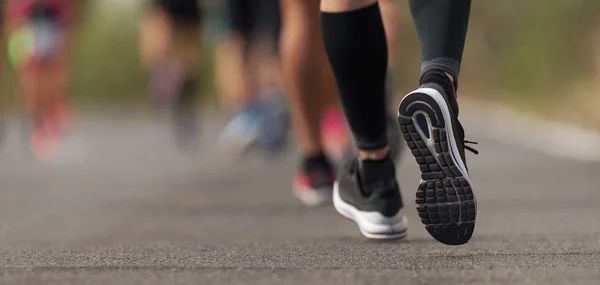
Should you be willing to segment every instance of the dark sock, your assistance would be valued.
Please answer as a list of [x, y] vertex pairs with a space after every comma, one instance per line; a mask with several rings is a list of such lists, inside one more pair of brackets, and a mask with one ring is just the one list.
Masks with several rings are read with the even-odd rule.
[[[448, 94], [453, 94], [456, 86], [458, 86], [458, 77], [464, 48], [468, 25], [471, 4], [471, 0], [409, 0], [410, 8], [413, 19], [421, 45], [421, 55], [422, 59], [421, 74], [421, 83], [435, 82], [441, 85], [445, 88], [453, 91]], [[440, 74], [448, 73], [454, 77], [455, 82], [451, 88], [443, 78], [438, 81], [437, 77], [441, 78]]]
[[396, 182], [396, 172], [394, 163], [389, 153], [383, 160], [359, 160], [359, 176], [362, 187], [366, 195], [370, 195], [372, 192], [382, 188], [387, 189], [391, 188]]
[[327, 54], [335, 76], [344, 110], [358, 147], [365, 150], [380, 149], [388, 144], [386, 128], [386, 100], [385, 87], [387, 63], [387, 46], [385, 32], [378, 3], [353, 11], [338, 13], [321, 13], [323, 37]]
[[456, 87], [447, 75], [442, 70], [438, 69], [430, 69], [426, 71], [421, 75], [420, 83], [421, 85], [429, 83], [435, 83], [441, 86], [444, 90], [448, 96], [456, 96]]
[[318, 153], [320, 154], [309, 156], [305, 156], [301, 158], [301, 168], [305, 173], [309, 173], [309, 172], [314, 170], [315, 169], [327, 170], [328, 171], [332, 169], [331, 163], [330, 163], [328, 159], [324, 153]]
[[[444, 72], [436, 69], [431, 69], [422, 74], [421, 80], [421, 84], [426, 86], [430, 83], [434, 83], [441, 86], [450, 105], [454, 114], [458, 116], [459, 112], [459, 109], [456, 94], [456, 87]], [[433, 88], [438, 89], [437, 86]]]

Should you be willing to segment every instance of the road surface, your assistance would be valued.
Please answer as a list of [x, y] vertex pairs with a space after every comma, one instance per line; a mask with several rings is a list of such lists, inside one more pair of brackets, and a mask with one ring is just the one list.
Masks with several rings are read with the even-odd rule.
[[211, 138], [222, 124], [217, 119], [205, 121], [203, 144], [197, 151], [183, 154], [174, 147], [166, 126], [149, 119], [106, 114], [81, 120], [76, 132], [69, 136], [55, 161], [44, 164], [36, 163], [28, 157], [22, 146], [17, 124], [11, 125], [11, 133], [0, 155], [0, 284], [382, 284], [598, 284], [600, 275], [600, 163], [558, 158], [532, 149], [505, 143], [484, 134], [489, 132], [478, 116], [467, 116], [465, 120], [469, 139], [479, 140], [480, 156], [468, 156], [479, 204], [479, 213], [474, 240], [466, 246], [448, 247], [433, 241], [420, 224], [414, 206], [414, 193], [419, 177], [411, 156], [405, 159], [400, 169], [401, 184], [407, 204], [410, 226], [407, 241], [393, 243], [367, 241], [361, 237], [355, 225], [337, 215], [332, 208], [305, 209], [292, 197], [290, 187], [296, 160], [294, 153], [265, 160], [256, 155], [240, 162], [223, 159], [214, 149], [215, 143]]

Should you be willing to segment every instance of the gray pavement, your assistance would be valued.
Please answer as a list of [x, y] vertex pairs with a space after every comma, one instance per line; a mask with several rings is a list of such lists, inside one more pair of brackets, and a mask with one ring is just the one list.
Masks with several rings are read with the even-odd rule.
[[110, 116], [106, 115], [95, 119], [83, 119], [76, 132], [69, 136], [55, 161], [44, 164], [36, 163], [28, 157], [21, 144], [18, 125], [12, 124], [10, 135], [0, 154], [0, 284], [599, 284], [600, 273], [600, 163], [571, 161], [479, 137], [478, 117], [468, 117], [465, 123], [470, 139], [479, 140], [481, 155], [468, 157], [479, 205], [479, 216], [473, 241], [464, 247], [446, 247], [430, 238], [419, 222], [414, 205], [414, 193], [419, 177], [412, 158], [405, 159], [399, 171], [411, 227], [406, 241], [392, 243], [367, 241], [361, 237], [355, 225], [337, 215], [332, 208], [305, 209], [292, 197], [290, 188], [296, 162], [293, 149], [286, 155], [265, 160], [255, 155], [244, 161], [227, 161], [214, 150], [213, 136], [221, 125], [217, 119], [205, 122], [203, 144], [196, 152], [180, 153], [173, 144], [166, 126], [146, 118]]

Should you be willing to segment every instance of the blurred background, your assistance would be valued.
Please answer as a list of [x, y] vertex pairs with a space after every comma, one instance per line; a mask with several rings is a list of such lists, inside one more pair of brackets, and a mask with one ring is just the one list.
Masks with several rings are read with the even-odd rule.
[[[531, 110], [597, 128], [600, 114], [596, 109], [598, 88], [596, 83], [600, 75], [600, 23], [598, 19], [600, 4], [595, 1], [574, 0], [570, 1], [548, 1], [538, 0], [526, 1], [509, 0], [505, 1], [474, 1], [472, 15], [461, 79], [461, 95], [505, 102], [527, 110]], [[134, 0], [107, 1], [84, 1], [82, 17], [77, 28], [75, 49], [72, 55], [74, 68], [71, 95], [81, 107], [97, 106], [140, 106], [146, 103], [147, 77], [139, 62], [137, 28], [142, 2]], [[216, 43], [227, 30], [224, 8], [226, 1], [203, 0], [207, 17], [204, 55], [200, 71], [202, 82], [200, 90], [204, 100], [210, 102], [215, 99], [214, 76], [214, 54]], [[401, 16], [396, 76], [399, 94], [407, 92], [416, 85], [419, 67], [418, 44], [405, 1], [397, 1]], [[3, 100], [10, 102], [15, 89], [14, 78], [5, 62], [0, 86]], [[577, 116], [567, 115], [571, 109], [578, 109]]]
[[[600, 122], [599, 113], [595, 108], [597, 104], [598, 80], [600, 76], [600, 24], [598, 18], [600, 6], [596, 1], [575, 0], [571, 1], [552, 1], [534, 0], [525, 2], [513, 0], [501, 1], [474, 1], [472, 15], [461, 79], [461, 95], [505, 102], [527, 109], [594, 127]], [[147, 77], [139, 62], [137, 28], [142, 2], [134, 0], [108, 1], [84, 1], [81, 21], [77, 28], [76, 44], [72, 55], [74, 68], [71, 94], [80, 106], [114, 105], [140, 106], [147, 102]], [[406, 1], [397, 1], [401, 18], [396, 76], [400, 94], [410, 91], [417, 82], [419, 64], [418, 43], [407, 7]], [[214, 100], [214, 55], [216, 43], [227, 30], [224, 8], [226, 1], [208, 1], [204, 1], [207, 16], [204, 58], [199, 68], [202, 79], [200, 92], [206, 101]], [[10, 101], [16, 87], [13, 76], [5, 61], [0, 88], [4, 101]], [[578, 109], [577, 116], [565, 115], [572, 108]]]

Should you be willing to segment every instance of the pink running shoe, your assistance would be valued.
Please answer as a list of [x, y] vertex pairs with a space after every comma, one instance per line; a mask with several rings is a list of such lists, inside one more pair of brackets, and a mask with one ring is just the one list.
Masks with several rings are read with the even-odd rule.
[[57, 149], [60, 135], [59, 126], [57, 120], [47, 120], [36, 126], [32, 134], [30, 145], [31, 150], [35, 157], [41, 161], [47, 161], [53, 157]]

